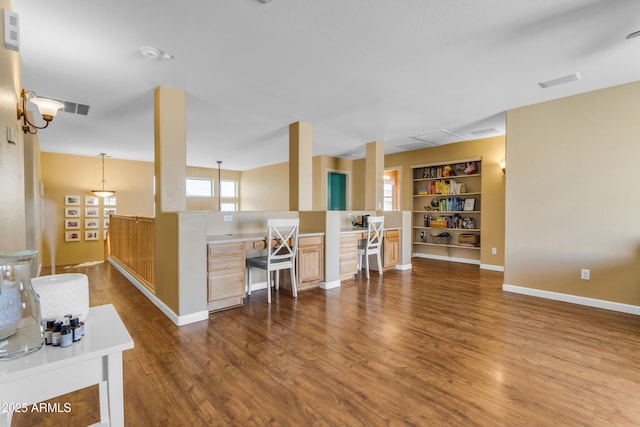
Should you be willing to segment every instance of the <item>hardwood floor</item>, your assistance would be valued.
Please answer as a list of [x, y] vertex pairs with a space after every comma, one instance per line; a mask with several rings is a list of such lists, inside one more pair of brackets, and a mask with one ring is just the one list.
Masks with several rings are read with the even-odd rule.
[[[350, 426], [406, 425], [615, 426], [640, 425], [640, 317], [501, 292], [502, 274], [467, 265], [414, 258], [414, 271], [387, 271], [382, 279], [374, 272], [369, 283], [359, 278], [337, 289], [301, 291], [296, 302], [282, 289], [268, 307], [265, 291], [254, 292], [244, 307], [211, 314], [209, 320], [177, 328], [108, 263], [76, 270], [89, 275], [91, 305], [114, 304], [134, 340], [135, 348], [124, 353], [125, 421], [127, 426], [211, 426], [215, 425]], [[73, 405], [71, 414], [16, 414], [12, 426], [82, 426], [98, 421], [97, 388], [93, 387], [52, 400]]]

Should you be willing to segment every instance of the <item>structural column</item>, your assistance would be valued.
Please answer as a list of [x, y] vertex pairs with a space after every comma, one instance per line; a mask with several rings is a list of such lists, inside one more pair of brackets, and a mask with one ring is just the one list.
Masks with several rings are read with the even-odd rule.
[[374, 141], [366, 144], [365, 177], [365, 210], [383, 210], [384, 182], [384, 146], [382, 142]]
[[156, 207], [156, 213], [186, 211], [186, 92], [164, 86], [159, 86], [154, 93], [154, 144]]
[[313, 196], [313, 177], [312, 172], [313, 168], [312, 157], [312, 125], [304, 122], [294, 122], [289, 127], [289, 209], [291, 211], [308, 211], [312, 210]]

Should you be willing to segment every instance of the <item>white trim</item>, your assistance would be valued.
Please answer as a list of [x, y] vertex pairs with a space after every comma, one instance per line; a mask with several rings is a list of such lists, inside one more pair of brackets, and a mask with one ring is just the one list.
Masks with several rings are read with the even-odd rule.
[[494, 265], [486, 264], [482, 264], [481, 262], [480, 267], [482, 269], [494, 271], [504, 272], [504, 266]]
[[536, 297], [554, 300], [592, 307], [599, 308], [636, 315], [640, 315], [640, 306], [633, 305], [585, 297], [549, 291], [512, 285], [506, 284], [502, 284], [502, 291], [521, 294]]
[[187, 324], [194, 323], [199, 321], [208, 320], [210, 312], [206, 311], [197, 312], [179, 316], [161, 300], [152, 293], [140, 282], [137, 279], [124, 269], [117, 263], [110, 258], [108, 260], [111, 265], [112, 265], [121, 273], [141, 292], [174, 323], [178, 326], [182, 326]]
[[330, 289], [337, 288], [341, 286], [341, 282], [340, 280], [337, 280], [329, 282], [321, 281], [319, 283], [319, 287], [326, 290], [326, 289]]
[[453, 257], [447, 256], [435, 255], [420, 253], [413, 253], [412, 255], [413, 257], [439, 260], [457, 262], [469, 264], [480, 265], [480, 261], [478, 260], [463, 258]]
[[412, 264], [396, 264], [395, 267], [396, 270], [411, 270], [412, 268]]
[[251, 286], [251, 291], [266, 289], [267, 287], [267, 283], [265, 280], [264, 282], [260, 282], [252, 283]]

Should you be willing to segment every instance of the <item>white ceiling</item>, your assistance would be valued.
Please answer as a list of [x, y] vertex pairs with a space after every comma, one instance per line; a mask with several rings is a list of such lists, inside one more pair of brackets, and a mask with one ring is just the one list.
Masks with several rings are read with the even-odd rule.
[[[19, 14], [23, 86], [42, 95], [91, 105], [88, 117], [61, 112], [48, 129], [39, 132], [42, 151], [94, 156], [103, 151], [115, 158], [153, 161], [153, 89], [162, 84], [187, 92], [187, 164], [214, 168], [221, 159], [223, 169], [243, 170], [288, 160], [288, 124], [300, 120], [313, 124], [313, 153], [354, 158], [364, 157], [364, 143], [382, 140], [386, 154], [461, 139], [478, 139], [472, 132], [493, 128], [500, 134], [505, 132], [504, 110], [633, 81], [640, 80], [640, 37], [625, 41], [626, 35], [640, 29], [640, 0], [274, 0], [264, 5], [260, 0], [58, 0], [13, 0], [14, 11]], [[176, 56], [172, 61], [156, 62], [143, 57], [137, 49], [152, 45]], [[542, 90], [537, 83], [578, 72], [582, 80]]]

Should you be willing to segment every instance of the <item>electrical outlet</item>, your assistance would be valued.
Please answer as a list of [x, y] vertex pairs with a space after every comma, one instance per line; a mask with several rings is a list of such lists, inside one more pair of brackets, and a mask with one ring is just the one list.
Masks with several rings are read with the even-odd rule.
[[588, 269], [581, 269], [581, 279], [584, 280], [590, 280], [590, 270]]
[[224, 218], [225, 223], [226, 222], [232, 221], [232, 215], [224, 215], [223, 220]]
[[496, 255], [497, 253], [497, 248], [495, 247], [493, 247], [491, 251], [492, 255]]

